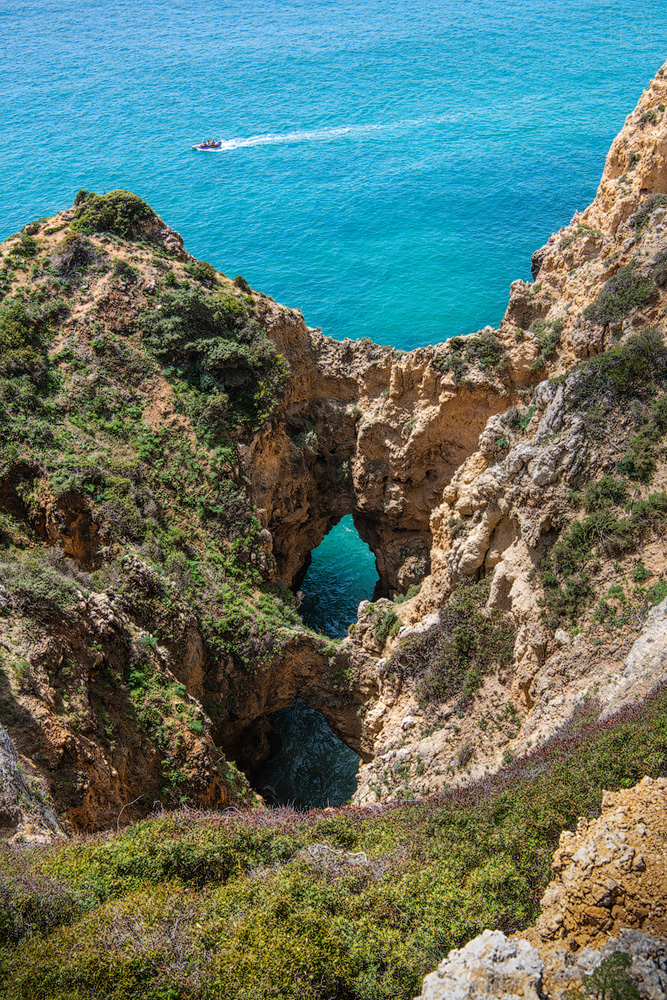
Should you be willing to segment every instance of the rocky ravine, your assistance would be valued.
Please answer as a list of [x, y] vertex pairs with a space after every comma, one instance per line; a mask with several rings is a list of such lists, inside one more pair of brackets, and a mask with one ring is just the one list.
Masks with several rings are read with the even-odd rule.
[[[602, 815], [594, 821], [581, 820], [576, 833], [563, 832], [553, 861], [555, 877], [542, 898], [542, 912], [534, 928], [509, 938], [499, 931], [487, 931], [461, 949], [452, 951], [424, 982], [421, 1000], [540, 1000], [562, 1000], [565, 996], [578, 995], [582, 985], [590, 985], [583, 995], [615, 997], [632, 996], [625, 985], [630, 981], [643, 1000], [661, 1000], [667, 993], [667, 914], [664, 907], [667, 889], [667, 849], [664, 836], [667, 817], [667, 779], [645, 779], [632, 790], [604, 794]], [[601, 987], [601, 975], [619, 953], [629, 957], [625, 964], [616, 962], [615, 989], [610, 972], [606, 993], [593, 991], [593, 986]]]
[[[7, 344], [14, 353], [5, 376], [28, 371], [40, 389], [7, 438], [0, 481], [1, 543], [12, 555], [1, 587], [5, 723], [27, 768], [33, 767], [64, 821], [88, 830], [147, 812], [158, 794], [216, 806], [251, 798], [247, 784], [228, 759], [249, 772], [271, 751], [270, 713], [300, 698], [324, 713], [332, 726], [365, 760], [356, 797], [359, 803], [412, 796], [479, 777], [551, 735], [582, 703], [603, 712], [640, 695], [663, 674], [654, 657], [646, 667], [649, 634], [662, 636], [661, 611], [646, 622], [665, 568], [660, 492], [667, 478], [661, 450], [667, 272], [667, 75], [659, 71], [611, 149], [596, 201], [533, 256], [534, 283], [515, 282], [501, 327], [405, 354], [363, 342], [336, 342], [306, 327], [301, 316], [190, 257], [178, 236], [141, 202], [137, 221], [105, 220], [78, 236], [70, 231], [92, 203], [89, 196], [54, 219], [32, 224], [1, 248]], [[337, 520], [348, 512], [377, 557], [378, 601], [361, 606], [358, 622], [344, 643], [329, 643], [300, 626], [283, 585], [298, 588], [313, 549]], [[486, 648], [467, 647], [453, 669], [442, 644], [468, 615]], [[573, 528], [604, 507], [606, 526]], [[588, 552], [570, 542], [575, 530], [584, 531]], [[19, 398], [12, 387], [4, 402], [9, 415]], [[552, 562], [564, 537], [569, 556]], [[143, 722], [127, 723], [130, 701]], [[64, 381], [44, 383], [47, 368]], [[18, 298], [27, 318], [11, 312]]]

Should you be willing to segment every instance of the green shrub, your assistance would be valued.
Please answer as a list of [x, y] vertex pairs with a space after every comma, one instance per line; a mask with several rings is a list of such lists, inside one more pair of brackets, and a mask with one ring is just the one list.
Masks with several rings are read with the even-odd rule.
[[496, 335], [488, 330], [479, 334], [450, 338], [448, 344], [450, 351], [435, 358], [433, 363], [437, 370], [443, 372], [452, 371], [456, 382], [460, 381], [470, 367], [475, 366], [483, 369], [492, 368], [499, 373], [505, 370], [508, 364], [508, 355], [502, 343]]
[[635, 501], [632, 510], [632, 519], [640, 530], [661, 528], [667, 516], [667, 495], [663, 490], [661, 492], [649, 495], [646, 499]]
[[27, 374], [39, 380], [46, 373], [46, 356], [45, 349], [34, 321], [29, 315], [23, 303], [17, 300], [13, 300], [6, 303], [0, 310], [0, 375], [9, 376]]
[[94, 264], [100, 265], [105, 263], [106, 255], [84, 236], [80, 234], [70, 232], [66, 234], [63, 240], [55, 248], [50, 258], [51, 272], [57, 276], [65, 279], [71, 283], [73, 279], [83, 274]]
[[651, 214], [658, 208], [667, 206], [667, 194], [656, 193], [649, 196], [643, 203], [634, 215], [633, 222], [636, 230], [641, 233], [648, 223], [650, 219]]
[[416, 690], [419, 703], [425, 705], [431, 702], [443, 702], [456, 695], [462, 695], [464, 700], [469, 700], [481, 682], [482, 677], [494, 667], [507, 667], [512, 664], [516, 628], [500, 610], [484, 608], [489, 589], [488, 580], [477, 583], [461, 583], [440, 611], [438, 623], [423, 633], [408, 636], [400, 641], [389, 662], [388, 670], [395, 669], [416, 679]]
[[73, 894], [61, 880], [39, 874], [20, 864], [19, 857], [6, 853], [0, 862], [0, 939], [5, 945], [14, 944], [26, 939], [45, 934], [57, 927], [69, 924], [78, 909]]
[[27, 258], [33, 258], [38, 254], [39, 245], [33, 236], [26, 233], [22, 232], [19, 237], [18, 241], [12, 245], [12, 253], [19, 256]]
[[200, 288], [168, 289], [160, 291], [156, 308], [143, 314], [141, 320], [144, 342], [169, 369], [201, 392], [223, 396], [229, 400], [230, 418], [235, 424], [245, 421], [258, 422], [266, 416], [281, 392], [288, 378], [288, 371], [282, 356], [278, 355], [262, 329], [239, 301], [228, 296], [212, 296]]
[[507, 366], [507, 353], [502, 343], [495, 334], [487, 331], [479, 335], [472, 336], [466, 339], [465, 344], [466, 355], [471, 362], [475, 362], [483, 367], [490, 366], [498, 370]]
[[510, 426], [517, 427], [522, 431], [526, 430], [536, 411], [536, 407], [535, 404], [531, 404], [525, 411], [516, 410], [513, 414], [510, 422]]
[[629, 314], [633, 309], [644, 305], [654, 297], [656, 290], [652, 278], [641, 276], [634, 262], [622, 268], [606, 282], [596, 300], [583, 311], [587, 319], [600, 324], [606, 324], [619, 321]]
[[374, 630], [375, 637], [379, 642], [384, 643], [389, 638], [396, 635], [401, 626], [401, 621], [392, 609], [388, 607], [378, 618]]
[[567, 377], [565, 395], [568, 406], [572, 409], [589, 409], [605, 397], [612, 405], [651, 389], [651, 384], [664, 385], [667, 380], [667, 349], [660, 333], [652, 329], [647, 329], [641, 333], [633, 335], [623, 344], [609, 350], [576, 367]]
[[405, 594], [401, 594], [396, 597], [394, 601], [395, 604], [399, 604], [412, 599], [420, 593], [422, 585], [420, 582], [417, 584], [411, 584]]
[[99, 195], [83, 191], [79, 192], [75, 201], [76, 209], [71, 229], [87, 234], [98, 233], [110, 233], [130, 239], [134, 236], [141, 222], [157, 218], [150, 206], [135, 194], [122, 190], [114, 190], [104, 195]]
[[667, 582], [660, 580], [647, 591], [647, 599], [650, 604], [656, 605], [662, 602], [667, 596]]
[[531, 328], [531, 332], [535, 335], [538, 345], [538, 354], [531, 366], [531, 371], [536, 372], [541, 370], [554, 355], [561, 342], [561, 336], [564, 324], [562, 318], [546, 323], [542, 320], [537, 321]]
[[593, 998], [597, 1000], [640, 1000], [640, 993], [637, 986], [627, 971], [632, 966], [632, 958], [627, 954], [616, 950], [611, 955], [604, 959], [594, 971], [584, 977], [581, 993], [577, 991], [568, 991], [565, 996], [565, 1000], [575, 1000], [580, 997]]
[[16, 608], [20, 608], [25, 613], [43, 615], [66, 611], [76, 604], [78, 597], [79, 585], [59, 568], [44, 561], [39, 550], [14, 550], [11, 554], [12, 558], [5, 557], [0, 564], [0, 584], [12, 597]]
[[585, 511], [590, 514], [604, 507], [621, 504], [627, 496], [627, 484], [621, 480], [617, 480], [607, 475], [596, 481], [590, 482], [584, 487], [582, 500]]
[[139, 271], [122, 258], [115, 258], [113, 261], [112, 270], [113, 276], [121, 280], [132, 284], [136, 282], [138, 277]]
[[658, 446], [667, 430], [667, 395], [662, 394], [654, 401], [646, 418], [643, 422], [637, 434], [632, 437], [629, 450], [618, 463], [618, 469], [633, 479], [643, 482], [649, 482], [655, 469], [658, 452]]
[[630, 518], [617, 519], [608, 509], [603, 508], [592, 513], [581, 522], [575, 520], [551, 549], [551, 562], [557, 573], [569, 576], [580, 571], [595, 553], [603, 552], [607, 555], [617, 557], [631, 550], [635, 543], [635, 526]]
[[186, 266], [186, 270], [190, 276], [208, 287], [212, 286], [215, 282], [216, 271], [211, 264], [205, 261], [199, 261], [195, 260], [190, 262]]

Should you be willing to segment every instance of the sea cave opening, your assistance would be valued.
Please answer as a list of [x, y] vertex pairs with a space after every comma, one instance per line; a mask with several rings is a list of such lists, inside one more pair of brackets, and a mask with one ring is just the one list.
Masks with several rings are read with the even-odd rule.
[[369, 547], [360, 537], [354, 525], [352, 515], [347, 515], [340, 520], [311, 554], [311, 561], [301, 587], [302, 600], [300, 611], [304, 624], [332, 638], [343, 638], [352, 622], [356, 621], [358, 605], [363, 599], [371, 600], [378, 581], [375, 558]]
[[[302, 810], [344, 804], [355, 791], [360, 756], [342, 742], [332, 731], [323, 715], [297, 700], [295, 704], [272, 714], [270, 720], [281, 741], [280, 750], [270, 758], [254, 779], [254, 785], [269, 803], [275, 805], [291, 805]], [[351, 514], [341, 519], [312, 553], [312, 559], [301, 587], [302, 599], [300, 611], [305, 624], [332, 638], [344, 638], [350, 624], [355, 621], [359, 602], [372, 597], [378, 578], [373, 553], [357, 534]]]

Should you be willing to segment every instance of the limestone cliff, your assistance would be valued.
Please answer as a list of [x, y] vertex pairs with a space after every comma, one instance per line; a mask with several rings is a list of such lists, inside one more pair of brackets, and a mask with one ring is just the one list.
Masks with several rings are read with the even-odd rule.
[[[653, 80], [611, 150], [595, 202], [533, 256], [534, 284], [513, 283], [508, 309], [498, 332], [508, 351], [513, 379], [508, 393], [521, 402], [488, 419], [477, 447], [452, 475], [430, 517], [430, 569], [417, 598], [395, 608], [405, 627], [380, 658], [381, 694], [372, 716], [377, 729], [375, 763], [362, 770], [358, 797], [361, 802], [392, 794], [415, 795], [449, 781], [459, 782], [482, 776], [553, 733], [583, 702], [608, 712], [617, 701], [621, 666], [657, 598], [662, 600], [665, 563], [659, 518], [638, 523], [646, 504], [662, 502], [665, 477], [660, 429], [649, 444], [650, 408], [659, 406], [665, 383], [654, 367], [664, 350], [667, 241], [667, 200], [665, 174], [667, 77], [662, 70]], [[467, 580], [489, 579], [486, 613], [501, 613], [515, 629], [513, 665], [497, 663], [462, 699], [461, 688], [442, 704], [427, 697], [414, 660], [434, 639], [447, 597]], [[621, 542], [591, 520], [595, 511], [617, 525], [627, 511], [621, 520], [632, 536]], [[563, 571], [563, 550], [583, 528], [585, 553]], [[624, 682], [638, 696], [651, 685], [639, 682], [634, 653], [626, 661]], [[602, 496], [606, 485], [618, 490], [617, 502]], [[650, 671], [651, 684], [663, 676], [659, 668]], [[648, 465], [640, 470], [642, 449]]]

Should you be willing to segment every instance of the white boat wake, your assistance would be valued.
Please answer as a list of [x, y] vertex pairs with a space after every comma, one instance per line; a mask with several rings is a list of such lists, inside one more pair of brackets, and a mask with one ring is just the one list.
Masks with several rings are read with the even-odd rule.
[[460, 115], [446, 115], [434, 117], [415, 119], [406, 119], [390, 123], [364, 124], [308, 130], [300, 130], [284, 133], [269, 133], [223, 140], [220, 147], [205, 151], [212, 152], [225, 152], [258, 146], [329, 141], [345, 137], [355, 138], [377, 134], [399, 133], [419, 127], [453, 123], [460, 119]]

